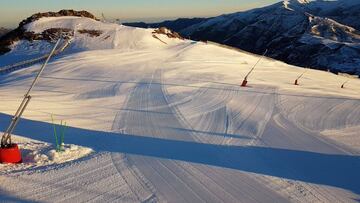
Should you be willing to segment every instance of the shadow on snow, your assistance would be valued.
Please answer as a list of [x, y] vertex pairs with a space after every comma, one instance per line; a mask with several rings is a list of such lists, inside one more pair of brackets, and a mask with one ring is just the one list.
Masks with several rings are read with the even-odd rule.
[[[360, 194], [360, 156], [328, 154], [294, 150], [251, 146], [247, 147], [243, 146], [225, 146], [183, 141], [163, 139], [98, 131], [69, 127], [66, 134], [65, 141], [68, 143], [75, 144], [92, 148], [97, 151], [104, 151], [140, 155], [158, 158], [177, 160], [233, 169], [237, 170], [295, 180], [318, 184], [338, 187]], [[15, 133], [22, 136], [47, 142], [53, 142], [53, 128], [52, 124], [43, 122], [22, 119]], [[0, 130], [4, 131], [10, 121], [11, 117], [8, 115], [0, 113]]]

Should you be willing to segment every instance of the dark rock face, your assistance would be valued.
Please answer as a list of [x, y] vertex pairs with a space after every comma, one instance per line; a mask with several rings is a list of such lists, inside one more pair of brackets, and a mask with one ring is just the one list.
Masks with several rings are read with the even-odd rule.
[[30, 40], [44, 40], [51, 41], [59, 39], [61, 37], [68, 38], [74, 35], [74, 31], [70, 29], [64, 28], [51, 28], [46, 30], [45, 30], [39, 35], [40, 36], [35, 38], [37, 39], [27, 39]]
[[0, 55], [9, 52], [11, 49], [8, 47], [13, 44], [13, 42], [17, 41], [24, 38], [24, 34], [25, 30], [22, 28], [18, 28], [14, 30], [9, 32], [0, 38]]
[[26, 31], [22, 28], [17, 28], [4, 36], [0, 38], [0, 55], [9, 52], [11, 49], [8, 47], [11, 45], [16, 41], [25, 39], [26, 40], [30, 41], [37, 40], [41, 40], [54, 41], [60, 38], [61, 37], [66, 38], [70, 37], [74, 35], [74, 31], [70, 29], [62, 28], [52, 28], [45, 30], [41, 33], [37, 33], [29, 32]]
[[261, 54], [268, 48], [267, 56], [298, 66], [308, 67], [335, 72], [342, 72], [360, 75], [360, 1], [341, 0], [335, 1], [309, 1], [287, 0], [262, 8], [220, 16], [212, 18], [194, 20], [190, 19], [185, 20], [181, 19], [174, 21], [166, 21], [162, 23], [148, 24], [148, 27], [166, 24], [174, 30], [184, 36], [192, 39], [205, 41], [208, 40], [242, 49], [257, 54]]
[[97, 37], [101, 35], [102, 33], [102, 31], [98, 30], [91, 30], [83, 29], [81, 30], [76, 30], [81, 34], [87, 34], [92, 37]]
[[53, 12], [39, 13], [35, 14], [20, 22], [19, 27], [15, 29], [0, 37], [0, 55], [9, 52], [11, 49], [8, 47], [16, 41], [24, 39], [31, 41], [34, 40], [45, 40], [50, 41], [58, 39], [60, 36], [67, 37], [73, 36], [74, 32], [73, 30], [62, 28], [53, 28], [46, 30], [41, 33], [26, 32], [24, 26], [29, 23], [33, 22], [43, 17], [53, 17], [70, 16], [85, 17], [93, 19], [98, 20], [95, 16], [90, 13], [86, 11], [62, 10], [58, 12]]
[[0, 27], [0, 37], [4, 35], [9, 32], [10, 32], [10, 30], [2, 27]]
[[53, 17], [70, 16], [85, 17], [90, 18], [95, 20], [99, 20], [92, 14], [86, 11], [82, 11], [66, 10], [61, 10], [58, 12], [51, 12], [41, 13], [37, 13], [20, 22], [19, 27], [22, 27], [27, 24], [35, 21], [43, 17]]

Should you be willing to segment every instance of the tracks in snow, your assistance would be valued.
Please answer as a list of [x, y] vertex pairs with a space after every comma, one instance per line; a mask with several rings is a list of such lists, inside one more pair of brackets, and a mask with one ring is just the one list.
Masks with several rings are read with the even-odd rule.
[[[280, 138], [270, 138], [268, 130], [265, 141], [262, 137], [264, 130], [269, 127], [267, 122], [271, 121], [270, 130], [278, 127], [271, 118], [278, 101], [278, 93], [271, 89], [251, 91], [240, 91], [234, 88], [226, 88], [212, 87], [200, 88], [192, 92], [192, 96], [176, 97], [167, 97], [168, 93], [161, 80], [161, 71], [156, 71], [150, 83], [143, 82], [138, 84], [127, 102], [126, 111], [122, 111], [115, 120], [120, 122], [118, 126], [128, 134], [160, 138], [220, 145], [264, 145], [268, 147], [275, 147], [279, 142], [281, 147], [286, 147], [287, 142]], [[334, 195], [330, 195], [331, 191], [335, 193], [339, 191], [334, 191], [313, 184], [294, 181], [287, 181], [283, 179], [260, 175], [252, 175], [233, 170], [173, 160], [154, 158], [135, 155], [128, 155], [129, 160], [133, 163], [156, 190], [156, 194], [161, 200], [173, 202], [207, 202], [211, 201], [226, 202], [234, 202], [243, 200], [245, 202], [268, 201], [286, 201], [272, 190], [267, 188], [278, 188], [282, 194], [294, 201], [342, 201]], [[307, 149], [307, 143], [311, 143], [315, 138], [309, 135], [304, 139], [302, 129], [296, 129], [297, 136], [292, 137], [289, 148], [302, 150]], [[228, 116], [230, 120], [228, 134], [225, 133], [227, 124], [223, 121]], [[215, 157], [226, 152], [219, 151], [215, 154], [209, 155]], [[259, 158], [249, 156], [245, 159]], [[296, 173], [297, 168], [290, 168]], [[320, 147], [326, 144], [319, 142]], [[289, 125], [291, 129], [297, 126]], [[275, 141], [268, 143], [269, 139]], [[334, 149], [330, 146], [329, 151]]]
[[[239, 171], [173, 160], [155, 158], [128, 154], [127, 157], [151, 184], [156, 190], [156, 196], [162, 200], [172, 202], [236, 202], [241, 201], [245, 202], [262, 201], [286, 201], [274, 192], [263, 186], [248, 175]], [[125, 109], [115, 119], [120, 124], [115, 124], [120, 132], [124, 131], [129, 134], [167, 139], [193, 142], [197, 142], [196, 132], [192, 132], [180, 122], [181, 118], [177, 114], [172, 105], [169, 104], [163, 92], [161, 81], [161, 71], [157, 70], [153, 76], [153, 82], [147, 83], [139, 83], [134, 90], [127, 102]], [[219, 155], [220, 151], [212, 155], [208, 155], [215, 157]], [[197, 149], [188, 149], [195, 153]], [[210, 105], [217, 106], [216, 101]]]
[[[175, 109], [178, 116], [180, 116], [184, 126], [185, 126], [201, 141], [199, 142], [223, 145], [235, 145], [239, 146], [248, 145], [257, 145], [265, 128], [267, 123], [270, 119], [272, 114], [276, 98], [276, 94], [275, 90], [271, 88], [262, 90], [255, 92], [247, 91], [238, 87], [230, 86], [213, 86], [201, 88], [193, 92], [187, 93], [193, 97], [183, 96], [172, 96], [168, 98], [169, 103]], [[163, 88], [166, 95], [172, 95], [167, 92], [166, 88]]]
[[121, 202], [152, 202], [156, 200], [152, 193], [142, 188], [147, 188], [147, 183], [137, 179], [136, 171], [124, 159], [124, 155], [118, 154], [103, 153], [82, 162], [78, 162], [60, 169], [51, 171], [44, 173], [36, 173], [25, 176], [0, 176], [1, 183], [9, 186], [7, 189], [9, 194], [15, 195], [21, 199], [45, 202], [112, 202], [116, 201]]
[[[24, 176], [0, 176], [1, 181], [9, 192], [20, 198], [48, 202], [84, 201], [89, 202], [119, 201], [124, 202], [236, 202], [259, 202], [318, 201], [333, 202], [342, 201], [343, 193], [326, 186], [321, 186], [309, 183], [289, 180], [244, 172], [239, 170], [168, 159], [129, 154], [113, 153], [103, 153], [84, 161], [71, 164], [59, 169], [40, 174], [36, 173]], [[254, 92], [227, 87], [216, 87], [210, 86], [198, 89], [188, 96], [176, 97], [171, 97], [161, 79], [161, 71], [156, 71], [150, 82], [143, 80], [138, 83], [127, 100], [126, 104], [114, 119], [113, 130], [117, 132], [164, 139], [220, 145], [262, 145], [267, 148], [315, 151], [330, 153], [341, 153], [298, 128], [285, 118], [271, 117], [280, 113], [277, 107], [277, 93], [270, 89], [258, 92]], [[209, 156], [222, 162], [227, 152], [225, 151], [209, 152]], [[334, 114], [347, 106], [348, 101], [339, 105], [334, 104], [329, 109], [329, 113]], [[249, 154], [238, 159], [253, 159], [260, 163], [260, 167], [266, 166], [261, 158]], [[305, 107], [294, 107], [288, 106], [288, 101], [282, 99], [280, 105], [282, 111], [285, 107], [296, 111]], [[348, 114], [345, 124], [351, 125], [352, 117], [358, 116], [358, 108]], [[296, 168], [289, 166], [292, 172], [297, 175], [302, 172]], [[230, 121], [227, 135], [225, 120], [228, 115]], [[334, 116], [321, 121], [325, 127]], [[196, 155], [196, 149], [189, 148], [186, 153]], [[289, 195], [286, 199], [276, 193], [276, 191]], [[300, 118], [294, 113], [292, 118]]]

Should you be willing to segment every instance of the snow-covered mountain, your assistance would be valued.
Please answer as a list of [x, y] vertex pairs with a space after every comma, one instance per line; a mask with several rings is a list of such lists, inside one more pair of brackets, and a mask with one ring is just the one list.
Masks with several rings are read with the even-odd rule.
[[[73, 15], [78, 12], [65, 12], [71, 15], [52, 14], [26, 21], [14, 36], [8, 35], [9, 51], [0, 56], [0, 63], [13, 63], [48, 53], [58, 37], [63, 33], [72, 40], [68, 47], [51, 59], [31, 93], [31, 100], [15, 130], [13, 139], [21, 148], [25, 163], [16, 165], [0, 164], [0, 200], [8, 202], [190, 202], [355, 202], [360, 199], [360, 136], [360, 80], [317, 70], [309, 70], [304, 74], [304, 69], [265, 57], [260, 62], [257, 55], [216, 44], [184, 39], [176, 33], [164, 28], [154, 29], [135, 28], [100, 21], [90, 17]], [[41, 67], [41, 62], [0, 74], [0, 133], [6, 130], [26, 91]], [[66, 122], [64, 153], [54, 150], [54, 131]], [[257, 66], [249, 77], [247, 87], [240, 86], [245, 76], [258, 61]], [[299, 85], [294, 85], [294, 80], [302, 74]], [[319, 35], [326, 35], [326, 30], [318, 28]], [[344, 28], [341, 32], [352, 32]]]
[[47, 53], [51, 50], [52, 43], [61, 36], [65, 38], [72, 38], [72, 42], [67, 50], [70, 52], [76, 52], [89, 50], [110, 49], [128, 50], [162, 47], [171, 45], [182, 40], [181, 36], [176, 33], [164, 28], [160, 29], [143, 29], [102, 22], [97, 19], [91, 14], [85, 11], [61, 10], [62, 11], [35, 14], [21, 22], [18, 28], [12, 31], [0, 38], [0, 66], [8, 65], [38, 57]]
[[[167, 26], [184, 35], [197, 40], [209, 40], [232, 46], [255, 53], [260, 54], [269, 49], [267, 56], [284, 61], [291, 64], [336, 72], [343, 72], [360, 75], [360, 1], [354, 0], [343, 0], [327, 1], [319, 0], [315, 1], [299, 0], [284, 0], [284, 1], [265, 7], [237, 13], [229, 14], [207, 19], [185, 20], [179, 19], [172, 24], [168, 21], [163, 23], [151, 24], [146, 26]], [[185, 26], [180, 26], [182, 22], [186, 22]], [[137, 26], [141, 24], [129, 24]]]

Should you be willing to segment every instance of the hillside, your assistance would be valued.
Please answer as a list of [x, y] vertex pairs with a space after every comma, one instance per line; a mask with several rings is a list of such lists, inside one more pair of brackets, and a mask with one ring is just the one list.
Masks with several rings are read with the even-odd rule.
[[11, 30], [1, 27], [0, 28], [0, 37], [4, 35], [10, 31]]
[[[298, 66], [307, 67], [324, 70], [329, 70], [334, 73], [341, 72], [360, 75], [360, 46], [359, 42], [360, 38], [360, 25], [357, 20], [360, 16], [360, 2], [351, 0], [323, 1], [312, 1], [286, 0], [263, 8], [261, 8], [205, 19], [181, 19], [174, 21], [166, 21], [162, 23], [143, 25], [148, 27], [167, 26], [184, 35], [196, 40], [209, 40], [239, 48], [253, 53], [260, 54], [269, 49], [267, 56]], [[127, 24], [125, 25], [137, 26], [141, 24]]]
[[[181, 40], [181, 35], [174, 38], [167, 37], [166, 33], [155, 33], [156, 29], [141, 29], [123, 26], [119, 26], [115, 24], [106, 24], [99, 21], [90, 14], [80, 12], [79, 16], [69, 15], [61, 15], [56, 17], [57, 14], [63, 12], [67, 14], [65, 9], [57, 13], [52, 12], [41, 14], [36, 14], [21, 22], [19, 27], [15, 30], [0, 38], [0, 53], [2, 49], [4, 52], [0, 57], [0, 67], [22, 61], [27, 60], [41, 56], [47, 53], [51, 50], [52, 43], [57, 40], [61, 35], [64, 38], [74, 38], [74, 42], [70, 45], [69, 52], [74, 52], [90, 50], [105, 49], [110, 49], [131, 50], [152, 47], [152, 48], [163, 47], [165, 43], [171, 45], [176, 39]], [[86, 17], [80, 17], [86, 14]]]
[[[294, 80], [305, 71], [298, 67], [265, 57], [248, 78], [248, 87], [240, 87], [243, 78], [259, 59], [258, 55], [231, 49], [215, 44], [187, 40], [168, 29], [146, 29], [129, 27], [78, 16], [40, 17], [24, 26], [25, 31], [42, 38], [32, 40], [20, 39], [10, 46], [11, 50], [0, 56], [0, 62], [6, 61], [11, 64], [17, 60], [49, 51], [54, 44], [54, 39], [65, 33], [72, 40], [68, 48], [62, 53], [51, 59], [31, 94], [32, 99], [15, 131], [14, 142], [18, 143], [26, 158], [22, 164], [14, 165], [0, 164], [0, 197], [2, 201], [17, 202], [213, 202], [355, 202], [360, 199], [360, 140], [358, 134], [360, 127], [360, 80], [317, 70], [308, 70], [295, 87]], [[6, 129], [23, 96], [42, 64], [35, 64], [0, 76], [0, 132]], [[58, 163], [48, 151], [55, 148], [54, 127], [60, 129], [58, 124], [67, 122], [65, 141], [69, 149], [83, 149], [83, 156], [69, 157]], [[55, 29], [54, 35], [44, 31]], [[345, 88], [339, 88], [347, 80]]]
[[98, 21], [95, 16], [90, 13], [86, 11], [62, 10], [58, 11], [60, 12], [55, 12], [37, 13], [27, 18], [20, 22], [18, 27], [2, 36], [0, 36], [0, 55], [7, 53], [12, 50], [14, 44], [20, 40], [30, 41], [37, 40], [45, 40], [49, 41], [54, 40], [60, 36], [55, 36], [61, 32], [65, 32], [71, 35], [71, 31], [66, 29], [60, 31], [58, 27], [42, 31], [44, 33], [35, 33], [25, 27], [29, 24], [42, 18], [66, 17], [83, 17], [94, 20]]

